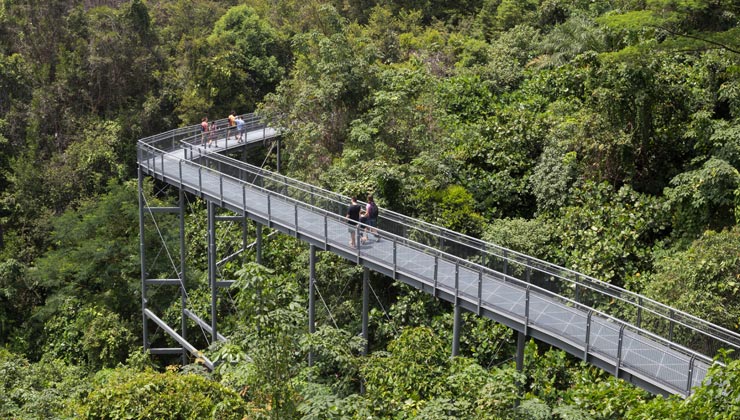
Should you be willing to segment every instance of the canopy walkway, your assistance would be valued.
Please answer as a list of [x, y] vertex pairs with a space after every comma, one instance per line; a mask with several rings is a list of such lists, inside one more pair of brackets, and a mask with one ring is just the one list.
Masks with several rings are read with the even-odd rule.
[[[217, 152], [262, 142], [280, 134], [253, 118], [248, 121], [246, 142], [226, 141], [220, 131], [219, 147], [203, 148], [200, 126], [184, 127], [138, 141], [138, 161], [140, 176], [151, 176], [207, 201], [209, 205], [224, 208], [276, 230], [424, 291], [464, 309], [507, 325], [525, 336], [532, 337], [562, 349], [619, 377], [655, 393], [690, 395], [692, 387], [700, 385], [719, 348], [740, 348], [740, 335], [645, 297], [529, 256], [384, 209], [378, 223], [380, 242], [372, 240], [355, 248], [349, 245], [349, 226], [344, 218], [349, 201], [347, 197], [250, 165]], [[190, 353], [197, 353], [183, 335], [177, 333], [162, 322], [146, 305], [146, 285], [157, 281], [146, 278], [142, 241], [142, 271], [144, 334], [147, 346], [146, 320], [154, 321]], [[207, 329], [208, 325], [188, 311], [188, 316]], [[210, 331], [216, 335], [214, 311]], [[144, 208], [140, 212], [142, 226]]]

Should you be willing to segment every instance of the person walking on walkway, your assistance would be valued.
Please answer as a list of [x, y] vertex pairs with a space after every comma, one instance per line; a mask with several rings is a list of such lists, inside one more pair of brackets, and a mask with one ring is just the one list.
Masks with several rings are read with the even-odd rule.
[[377, 205], [374, 201], [374, 198], [372, 194], [367, 195], [367, 204], [363, 213], [362, 217], [360, 218], [360, 222], [366, 225], [362, 239], [362, 243], [365, 243], [367, 241], [369, 233], [373, 233], [375, 236], [376, 242], [380, 241], [380, 237], [378, 233], [377, 226], [377, 222], [379, 210]]
[[359, 221], [361, 208], [360, 204], [358, 204], [355, 196], [352, 196], [351, 200], [350, 205], [347, 211], [346, 217], [348, 221], [348, 230], [350, 234], [350, 245], [353, 249], [357, 247], [356, 239], [356, 235], [358, 230], [357, 226]]
[[237, 116], [235, 122], [236, 120], [237, 132], [237, 137], [238, 143], [242, 143], [246, 140], [244, 137], [245, 127], [245, 123], [241, 116]]
[[211, 143], [214, 142], [214, 147], [218, 147], [217, 130], [217, 126], [215, 121], [213, 121], [210, 126], [209, 133], [209, 139], [207, 145], [207, 147], [211, 147]]
[[209, 127], [208, 120], [207, 116], [202, 118], [201, 127], [201, 134], [202, 132], [201, 141], [201, 147], [205, 146], [206, 142], [206, 138], [208, 135]]
[[233, 135], [236, 140], [236, 135], [235, 131], [236, 127], [236, 119], [235, 112], [233, 111], [232, 110], [228, 117], [228, 128], [226, 136], [226, 141], [228, 142], [230, 136]]

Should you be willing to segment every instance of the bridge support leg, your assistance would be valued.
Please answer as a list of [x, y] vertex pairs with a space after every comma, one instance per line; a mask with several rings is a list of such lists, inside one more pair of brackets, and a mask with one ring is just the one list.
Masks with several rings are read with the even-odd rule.
[[256, 235], [255, 241], [256, 239], [256, 250], [255, 248], [256, 256], [256, 263], [262, 265], [262, 225], [256, 222], [256, 231], [255, 235]]
[[242, 227], [242, 259], [246, 264], [246, 259], [244, 258], [246, 255], [246, 251], [248, 244], [248, 236], [249, 220], [246, 212], [243, 212], [241, 223]]
[[[181, 309], [181, 336], [186, 342], [187, 338], [187, 321], [186, 317], [187, 301], [185, 285], [186, 283], [186, 272], [185, 225], [185, 214], [186, 210], [185, 199], [185, 193], [183, 189], [179, 189], [179, 205], [180, 209], [179, 214], [179, 225], [180, 233], [179, 237], [180, 243], [180, 273], [179, 277], [180, 281]], [[188, 354], [187, 350], [183, 348], [182, 355], [182, 364], [186, 365], [188, 361]]]
[[281, 142], [279, 137], [276, 142], [276, 148], [277, 168], [277, 174], [281, 173]]
[[[364, 266], [363, 276], [362, 297], [362, 337], [365, 341], [362, 353], [363, 356], [367, 356], [369, 349], [369, 330], [368, 326], [369, 320], [369, 277], [370, 269]], [[360, 391], [363, 395], [365, 391], [365, 383], [363, 379], [360, 384]]]
[[524, 351], [527, 338], [525, 334], [521, 332], [517, 332], [517, 344], [516, 365], [517, 371], [522, 372], [524, 365]]
[[149, 349], [148, 329], [146, 312], [147, 306], [147, 287], [146, 282], [147, 274], [146, 270], [145, 251], [144, 206], [143, 175], [140, 165], [138, 168], [138, 189], [139, 209], [140, 259], [141, 281], [141, 292], [142, 320], [143, 350], [145, 351]]
[[462, 325], [461, 314], [461, 308], [459, 304], [455, 304], [454, 309], [453, 333], [452, 350], [452, 356], [455, 357], [459, 355], [459, 349], [460, 333]]
[[208, 265], [209, 269], [208, 274], [209, 280], [209, 284], [211, 288], [211, 316], [212, 342], [217, 342], [217, 307], [216, 262], [216, 243], [215, 220], [215, 205], [209, 201], [207, 205], [208, 229]]
[[362, 336], [365, 341], [364, 347], [362, 351], [362, 355], [365, 356], [368, 354], [369, 346], [369, 334], [368, 330], [369, 312], [369, 278], [370, 268], [364, 267], [363, 275], [362, 298]]
[[[309, 333], [311, 334], [315, 333], [315, 292], [315, 270], [316, 248], [314, 245], [310, 245], [309, 262], [310, 266], [309, 287], [309, 312], [308, 316], [309, 320]], [[311, 350], [308, 355], [308, 364], [310, 368], [314, 363], [314, 355]]]

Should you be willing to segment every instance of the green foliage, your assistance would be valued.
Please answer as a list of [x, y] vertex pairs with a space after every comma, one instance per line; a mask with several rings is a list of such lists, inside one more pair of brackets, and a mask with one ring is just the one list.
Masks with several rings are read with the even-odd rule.
[[663, 234], [666, 224], [666, 216], [660, 201], [653, 197], [638, 193], [626, 186], [616, 191], [606, 183], [598, 184], [587, 183], [574, 194], [577, 198], [573, 205], [561, 209], [560, 217], [555, 220], [555, 229], [560, 239], [560, 249], [567, 266], [575, 270], [618, 285], [623, 285], [632, 277], [651, 269], [652, 263], [649, 245]]
[[432, 223], [446, 227], [452, 230], [472, 236], [480, 236], [483, 223], [483, 217], [476, 212], [476, 204], [472, 196], [464, 187], [457, 185], [451, 185], [443, 190], [437, 191], [420, 191], [416, 200], [420, 205], [422, 214]]
[[728, 352], [724, 352], [717, 358], [720, 363], [712, 364], [702, 387], [696, 388], [694, 393], [685, 400], [675, 398], [667, 399], [657, 398], [644, 405], [629, 412], [625, 418], [632, 419], [644, 419], [655, 418], [696, 420], [706, 418], [727, 420], [735, 418], [740, 414], [740, 407], [737, 398], [740, 363]]
[[215, 382], [196, 375], [188, 374], [143, 372], [135, 373], [122, 369], [107, 373], [102, 380], [97, 381], [95, 389], [83, 399], [76, 411], [75, 416], [82, 419], [172, 418], [193, 418], [242, 419], [252, 411], [251, 407], [236, 393]]
[[734, 225], [736, 216], [735, 209], [735, 192], [740, 186], [740, 174], [737, 169], [724, 160], [712, 157], [699, 168], [695, 170], [682, 173], [673, 178], [671, 182], [672, 187], [667, 189], [665, 193], [668, 200], [673, 209], [673, 222], [676, 236], [687, 235], [693, 236], [707, 229], [719, 230]]
[[486, 228], [483, 238], [488, 242], [554, 263], [558, 263], [560, 257], [556, 251], [558, 247], [559, 237], [551, 221], [541, 217], [529, 220], [521, 218], [493, 220]]
[[222, 382], [239, 391], [249, 401], [255, 404], [266, 417], [277, 419], [294, 417], [298, 404], [298, 395], [293, 383], [299, 369], [296, 360], [300, 353], [300, 340], [305, 328], [304, 301], [297, 289], [298, 285], [290, 275], [275, 275], [273, 271], [255, 263], [249, 263], [237, 272], [235, 304], [238, 312], [243, 321], [231, 335], [235, 346], [227, 345], [218, 350], [216, 359], [230, 362], [219, 367]]
[[[587, 373], [582, 375], [574, 382], [574, 386], [566, 393], [564, 407], [569, 407], [569, 410], [576, 411], [577, 415], [588, 418], [610, 420], [629, 418], [628, 413], [639, 407], [651, 398], [647, 392], [624, 382], [613, 377], [607, 377], [605, 373], [599, 372], [589, 378], [588, 372], [595, 372], [595, 367], [583, 368]], [[579, 411], [575, 410], [576, 406]]]
[[[266, 20], [262, 19], [250, 8], [244, 5], [231, 8], [215, 22], [212, 33], [208, 37], [207, 61], [202, 64], [202, 73], [198, 72], [195, 76], [205, 82], [197, 91], [215, 105], [220, 115], [225, 115], [233, 109], [252, 110], [258, 101], [268, 92], [272, 91], [283, 76], [286, 53], [280, 35]], [[190, 115], [190, 119], [197, 121], [197, 114]]]
[[708, 231], [692, 243], [687, 249], [668, 254], [657, 260], [655, 273], [646, 287], [645, 293], [661, 302], [670, 302], [671, 306], [691, 313], [701, 318], [733, 330], [740, 326], [740, 308], [737, 304], [740, 291], [740, 229], [736, 226], [719, 232]]
[[350, 335], [347, 331], [335, 328], [322, 326], [317, 329], [315, 333], [302, 337], [301, 347], [304, 354], [314, 353], [314, 367], [310, 376], [316, 375], [314, 382], [320, 383], [327, 381], [336, 395], [343, 396], [352, 394], [358, 389], [360, 361], [359, 355], [364, 347], [364, 340], [360, 337]]
[[27, 274], [27, 267], [18, 261], [12, 258], [0, 263], [0, 345], [8, 345], [12, 348], [18, 346], [19, 350], [23, 350], [23, 334], [18, 328], [31, 315], [33, 308], [41, 303], [41, 297], [37, 292], [34, 287], [29, 285], [30, 280]]
[[[127, 319], [139, 311], [137, 298], [140, 280], [140, 264], [138, 260], [138, 208], [136, 183], [130, 182], [125, 184], [110, 184], [108, 193], [95, 200], [82, 203], [79, 209], [67, 211], [55, 221], [54, 230], [51, 240], [54, 248], [37, 261], [34, 277], [50, 296], [50, 300], [61, 302], [65, 297], [74, 296], [82, 300], [91, 300], [112, 310]], [[152, 237], [149, 244], [157, 244]], [[151, 267], [153, 274], [158, 267]]]
[[61, 360], [48, 357], [37, 363], [30, 363], [20, 355], [11, 353], [0, 347], [0, 376], [3, 380], [0, 384], [0, 418], [72, 418], [69, 403], [92, 389], [91, 385], [88, 381], [87, 374], [84, 368], [66, 364]]
[[[423, 218], [651, 295], [736, 329], [736, 225], [740, 217], [740, 134], [740, 70], [736, 2], [705, 0], [592, 1], [438, 0], [401, 1], [331, 0], [169, 1], [3, 1], [0, 7], [0, 277], [0, 342], [44, 365], [19, 361], [13, 374], [6, 364], [0, 417], [40, 418], [74, 416], [63, 404], [76, 406], [80, 413], [98, 410], [82, 398], [62, 403], [65, 392], [75, 398], [83, 388], [68, 375], [122, 362], [140, 318], [135, 184], [126, 181], [134, 170], [136, 139], [180, 125], [258, 108], [273, 126], [286, 129], [282, 147], [286, 173], [344, 193], [375, 192], [381, 206]], [[372, 355], [363, 368], [359, 353], [359, 269], [335, 256], [319, 258], [319, 285], [330, 312], [318, 309], [318, 334], [305, 336], [306, 251], [297, 240], [274, 237], [263, 258], [279, 275], [233, 261], [221, 266], [220, 278], [240, 278], [242, 284], [230, 290], [237, 308], [229, 314], [231, 299], [223, 299], [218, 313], [230, 342], [212, 348], [220, 364], [214, 375], [260, 409], [239, 405], [235, 412], [248, 417], [305, 418], [706, 418], [735, 415], [731, 392], [734, 364], [687, 401], [653, 398], [591, 369], [576, 368], [559, 352], [529, 352], [526, 378], [504, 363], [512, 349], [510, 330], [468, 315], [460, 350], [476, 359], [448, 359], [451, 311], [436, 299], [374, 276], [371, 280], [380, 301], [371, 312]], [[204, 314], [210, 298], [203, 281], [205, 224], [200, 203], [187, 221], [189, 306]], [[147, 236], [147, 267], [151, 277], [171, 278], [177, 268], [159, 254], [159, 239]], [[218, 225], [219, 252], [232, 253], [241, 245], [239, 226]], [[166, 320], [175, 320], [179, 308], [168, 291], [151, 289], [150, 304], [167, 308]], [[218, 411], [190, 411], [172, 395], [163, 395], [160, 407], [219, 418]], [[167, 216], [157, 219], [166, 243], [176, 243], [176, 219]], [[105, 375], [122, 391], [134, 372], [106, 371]], [[116, 394], [110, 413], [126, 414], [123, 394]], [[617, 302], [597, 302], [600, 307], [628, 317]], [[693, 346], [692, 335], [677, 326], [673, 336]], [[368, 395], [356, 394], [362, 373], [368, 374]], [[315, 353], [316, 367], [305, 370], [305, 352]], [[73, 368], [55, 357], [85, 365]], [[200, 366], [183, 368], [207, 376]]]
[[[378, 404], [399, 403], [407, 399], [414, 401], [422, 401], [439, 394], [444, 387], [445, 355], [446, 346], [429, 328], [421, 327], [405, 329], [398, 339], [394, 340], [388, 347], [389, 353], [374, 353], [362, 368], [363, 377], [366, 381], [366, 391], [369, 398], [378, 402]], [[401, 407], [380, 405], [381, 410], [393, 410]]]
[[94, 306], [82, 306], [79, 301], [70, 299], [65, 301], [53, 317], [44, 324], [44, 333], [47, 338], [44, 347], [46, 355], [73, 365], [84, 366], [93, 371], [103, 368], [110, 368], [124, 362], [135, 345], [135, 340], [131, 326], [121, 320], [119, 316], [107, 309]]

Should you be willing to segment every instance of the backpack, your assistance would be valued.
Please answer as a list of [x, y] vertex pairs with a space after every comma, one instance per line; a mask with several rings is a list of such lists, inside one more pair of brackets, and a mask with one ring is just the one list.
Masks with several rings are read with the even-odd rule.
[[370, 210], [368, 211], [370, 219], [371, 218], [377, 218], [378, 214], [378, 206], [374, 203], [368, 203], [368, 206], [370, 206]]

